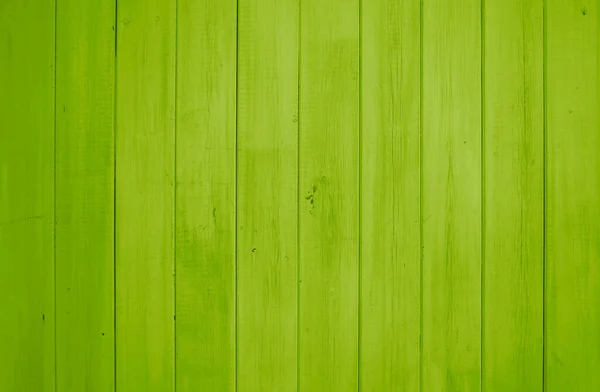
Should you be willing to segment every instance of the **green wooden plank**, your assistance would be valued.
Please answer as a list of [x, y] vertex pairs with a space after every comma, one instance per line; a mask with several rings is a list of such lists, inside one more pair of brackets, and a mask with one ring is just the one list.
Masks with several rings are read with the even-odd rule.
[[297, 383], [297, 305], [298, 135], [298, 0], [241, 0], [239, 4], [238, 25], [239, 32], [238, 51], [238, 246], [237, 250], [238, 268], [238, 391], [295, 391]]
[[481, 53], [480, 49], [481, 19], [480, 0], [460, 0], [449, 2], [442, 0], [428, 0], [423, 3], [423, 54], [422, 65], [423, 79], [422, 194], [423, 212], [423, 355], [423, 391], [480, 391], [481, 311]]
[[27, 2], [16, 0], [2, 0], [0, 4], [0, 307], [0, 389], [4, 391], [55, 391], [55, 326], [53, 226], [54, 222], [54, 144], [55, 2], [35, 0]]
[[546, 141], [546, 327], [546, 391], [600, 391], [600, 291], [598, 287], [600, 283], [600, 11], [600, 2], [592, 0], [577, 2], [566, 0], [549, 0], [546, 6], [546, 57], [546, 111], [547, 130]]
[[176, 202], [177, 244], [176, 362], [178, 391], [233, 391], [235, 387], [235, 136], [236, 62], [236, 2], [232, 0], [178, 0], [177, 115], [177, 198]]
[[484, 280], [483, 383], [485, 391], [542, 391], [543, 351], [543, 147], [543, 17], [542, 0], [488, 0], [485, 5], [484, 90], [484, 158], [485, 239]]
[[3, 389], [13, 391], [28, 390], [53, 391], [55, 382], [54, 361], [54, 254], [53, 250], [54, 198], [54, 28], [54, 2], [35, 1], [30, 4], [10, 0], [0, 3], [0, 135], [0, 303], [2, 310], [0, 317], [1, 332], [0, 337], [0, 383]]
[[307, 0], [302, 2], [300, 13], [300, 99], [299, 184], [300, 188], [299, 227], [299, 388], [308, 391], [349, 391], [358, 389], [358, 347], [359, 175], [359, 2], [355, 0]]
[[116, 79], [116, 281], [116, 385], [119, 391], [155, 391], [165, 392], [174, 390], [174, 204], [175, 104], [175, 2], [160, 0], [118, 0]]
[[111, 1], [83, 2], [76, 0], [66, 0], [58, 3], [57, 7], [56, 144], [56, 280], [57, 390], [62, 391], [114, 391], [114, 147], [114, 43], [115, 3]]
[[420, 368], [420, 116], [420, 2], [412, 0], [378, 0], [364, 2], [362, 8], [362, 107], [361, 268], [361, 391], [418, 391]]

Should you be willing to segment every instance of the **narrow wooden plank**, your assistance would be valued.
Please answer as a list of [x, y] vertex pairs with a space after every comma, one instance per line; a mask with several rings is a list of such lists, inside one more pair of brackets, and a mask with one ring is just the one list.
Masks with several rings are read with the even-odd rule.
[[53, 0], [34, 0], [27, 2], [16, 0], [3, 0], [0, 4], [0, 305], [0, 389], [8, 391], [55, 391], [55, 322], [53, 233], [54, 229], [54, 144], [55, 4]]
[[174, 391], [174, 233], [175, 75], [175, 0], [118, 0], [118, 8], [116, 82], [116, 286], [116, 384], [118, 391]]
[[362, 113], [361, 262], [361, 391], [418, 391], [420, 368], [420, 48], [420, 2], [412, 0], [376, 0], [362, 3]]
[[83, 2], [76, 0], [67, 0], [57, 3], [56, 84], [56, 266], [57, 390], [62, 391], [85, 391], [96, 392], [114, 391], [114, 158], [114, 81], [115, 3], [111, 1]]
[[550, 0], [547, 4], [546, 116], [547, 120], [546, 181], [546, 391], [585, 391], [600, 390], [600, 295], [600, 172], [600, 3], [592, 0], [576, 2], [565, 0]]
[[422, 138], [423, 180], [423, 277], [423, 391], [459, 391], [463, 392], [480, 390], [481, 318], [481, 59], [480, 43], [481, 27], [481, 5], [479, 0], [459, 0], [451, 2], [440, 0], [430, 0], [423, 3], [423, 134]]
[[298, 135], [298, 0], [241, 0], [239, 4], [238, 33], [238, 211], [238, 289], [238, 391], [295, 391], [297, 384], [297, 309]]
[[358, 328], [359, 190], [359, 2], [355, 0], [307, 0], [302, 2], [300, 13], [301, 26], [300, 43], [300, 157], [299, 261], [299, 385], [302, 391], [349, 391], [358, 389]]
[[177, 119], [177, 209], [176, 213], [177, 231], [177, 297], [176, 302], [177, 391], [233, 391], [235, 387], [235, 190], [236, 6], [235, 0], [178, 0]]
[[484, 29], [485, 42], [484, 53], [484, 140], [485, 238], [483, 382], [485, 391], [542, 391], [543, 367], [543, 168], [543, 11], [542, 0], [489, 0], [485, 2]]

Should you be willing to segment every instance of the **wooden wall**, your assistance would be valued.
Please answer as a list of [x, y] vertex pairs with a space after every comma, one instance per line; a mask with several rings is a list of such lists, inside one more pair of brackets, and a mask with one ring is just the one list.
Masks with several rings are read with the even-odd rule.
[[0, 391], [15, 392], [428, 391], [590, 392], [600, 388], [600, 0], [0, 0]]

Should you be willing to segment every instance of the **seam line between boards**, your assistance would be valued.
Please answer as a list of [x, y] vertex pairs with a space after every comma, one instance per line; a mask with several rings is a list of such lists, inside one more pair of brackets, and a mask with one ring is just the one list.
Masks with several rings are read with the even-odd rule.
[[118, 0], [115, 0], [114, 19], [114, 43], [113, 82], [113, 365], [114, 391], [118, 391], [117, 372], [117, 143], [117, 110], [118, 106], [117, 101], [117, 83], [118, 57], [117, 47], [118, 41], [117, 37], [118, 31]]
[[297, 197], [296, 203], [297, 227], [297, 255], [296, 282], [297, 286], [296, 301], [296, 362], [296, 391], [300, 392], [300, 364], [301, 360], [300, 351], [300, 335], [301, 331], [300, 314], [301, 272], [300, 264], [301, 246], [300, 236], [301, 224], [301, 180], [300, 176], [301, 170], [300, 162], [301, 158], [301, 102], [301, 66], [302, 68], [301, 57], [302, 21], [301, 14], [302, 6], [300, 0], [298, 0], [297, 15], [297, 21], [298, 25], [297, 30], [297, 86], [297, 117], [298, 121], [297, 126]]
[[481, 0], [480, 19], [480, 76], [481, 80], [480, 99], [480, 125], [481, 129], [480, 138], [480, 155], [481, 159], [480, 166], [481, 173], [480, 174], [481, 187], [480, 202], [480, 231], [481, 248], [480, 261], [480, 358], [480, 390], [483, 391], [484, 387], [485, 358], [484, 354], [485, 350], [485, 313], [486, 309], [485, 304], [486, 293], [485, 288], [485, 266], [486, 249], [485, 220], [486, 199], [485, 174], [486, 167], [485, 118], [485, 47], [485, 0]]
[[53, 283], [54, 306], [54, 387], [56, 392], [58, 389], [58, 364], [57, 321], [58, 309], [57, 298], [57, 259], [56, 254], [57, 220], [57, 204], [56, 200], [57, 176], [56, 172], [57, 170], [57, 92], [58, 88], [57, 77], [57, 56], [58, 48], [57, 44], [58, 32], [58, 0], [55, 0], [54, 5], [54, 85], [53, 120], [54, 124], [53, 141], [53, 164], [54, 168], [53, 175], [53, 220], [52, 224], [53, 246], [53, 274], [54, 284]]
[[239, 0], [236, 0], [235, 45], [235, 134], [234, 165], [235, 169], [234, 180], [234, 202], [235, 206], [234, 221], [234, 293], [235, 310], [234, 312], [235, 322], [235, 350], [234, 373], [234, 385], [236, 392], [238, 389], [238, 371], [239, 347], [238, 340], [239, 318], [238, 280], [238, 191], [238, 133], [239, 89]]
[[423, 183], [424, 179], [423, 160], [423, 130], [424, 118], [423, 114], [424, 100], [424, 76], [423, 65], [424, 53], [423, 48], [424, 41], [423, 37], [424, 15], [424, 7], [423, 0], [420, 1], [419, 28], [419, 67], [420, 73], [419, 77], [420, 81], [419, 92], [420, 90], [419, 105], [419, 175], [419, 262], [419, 275], [420, 283], [419, 287], [420, 303], [420, 312], [419, 357], [419, 391], [423, 392], [423, 364], [424, 342], [424, 301], [423, 303], [424, 295], [423, 280], [424, 262], [423, 209]]
[[359, 0], [359, 8], [358, 43], [359, 48], [358, 63], [358, 102], [359, 106], [358, 111], [358, 234], [358, 288], [357, 292], [358, 306], [358, 320], [357, 331], [358, 335], [357, 358], [358, 359], [357, 368], [358, 391], [361, 391], [361, 385], [362, 379], [361, 374], [362, 352], [362, 272], [362, 267], [363, 263], [362, 254], [362, 171], [363, 149], [363, 126], [362, 121], [363, 117], [362, 113], [363, 107], [362, 90], [363, 72], [362, 65], [363, 45], [362, 41], [363, 33], [363, 0]]
[[173, 226], [172, 230], [173, 248], [173, 378], [174, 391], [177, 391], [177, 302], [177, 159], [178, 123], [178, 55], [179, 7], [179, 0], [175, 0], [175, 24], [174, 73], [175, 80], [174, 91], [174, 143], [173, 148], [174, 152], [173, 163]]
[[298, 0], [297, 13], [297, 21], [298, 25], [297, 30], [298, 34], [297, 39], [297, 114], [298, 121], [297, 126], [297, 209], [297, 274], [296, 278], [297, 282], [297, 294], [296, 313], [297, 318], [296, 333], [296, 367], [296, 392], [300, 391], [301, 381], [301, 338], [301, 306], [301, 235], [301, 143], [301, 126], [302, 122], [301, 111], [301, 89], [302, 57], [302, 1]]

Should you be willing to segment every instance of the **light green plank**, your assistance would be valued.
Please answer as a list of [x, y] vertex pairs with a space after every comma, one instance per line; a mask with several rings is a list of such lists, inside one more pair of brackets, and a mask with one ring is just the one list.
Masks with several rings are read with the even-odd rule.
[[355, 0], [306, 0], [301, 3], [300, 68], [300, 153], [299, 264], [299, 386], [302, 391], [349, 391], [358, 389], [358, 337], [359, 183], [359, 2]]
[[57, 12], [57, 61], [56, 199], [57, 383], [59, 391], [74, 391], [105, 392], [114, 391], [114, 168], [114, 41], [115, 1], [87, 2], [66, 0], [59, 2]]
[[233, 391], [235, 387], [235, 118], [236, 70], [236, 3], [232, 0], [178, 0], [177, 121], [177, 281], [176, 362], [178, 391]]
[[361, 294], [361, 391], [418, 391], [420, 366], [420, 2], [413, 0], [379, 0], [362, 2], [362, 157]]
[[542, 391], [543, 349], [543, 82], [543, 15], [542, 0], [487, 0], [485, 6], [484, 90], [485, 200], [484, 319], [483, 381], [485, 391]]
[[423, 391], [454, 391], [467, 392], [480, 390], [481, 317], [481, 100], [480, 1], [476, 0], [426, 0], [423, 5], [423, 138], [422, 142], [423, 210]]
[[0, 391], [35, 391], [47, 392], [55, 390], [55, 358], [54, 255], [53, 248], [54, 214], [54, 63], [55, 1], [34, 0], [27, 2], [17, 0], [2, 0], [0, 4], [0, 308]]
[[118, 391], [168, 392], [174, 390], [174, 238], [175, 68], [175, 2], [171, 0], [118, 0], [116, 111], [116, 327], [116, 381]]
[[547, 392], [570, 391], [591, 391], [600, 390], [600, 258], [600, 23], [600, 2], [594, 1], [548, 0], [547, 5], [546, 80], [547, 86], [546, 215], [546, 386]]
[[238, 26], [239, 30], [238, 63], [238, 246], [238, 391], [295, 391], [297, 384], [297, 248], [298, 155], [298, 0], [243, 0], [239, 2]]

